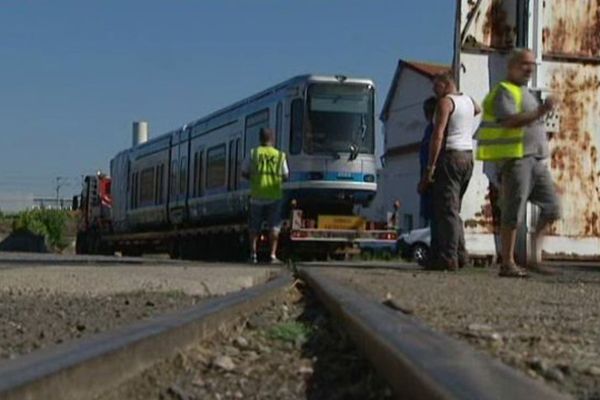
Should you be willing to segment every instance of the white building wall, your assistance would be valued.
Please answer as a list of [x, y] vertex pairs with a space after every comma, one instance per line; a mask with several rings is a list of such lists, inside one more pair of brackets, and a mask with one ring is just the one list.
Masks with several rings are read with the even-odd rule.
[[388, 112], [388, 118], [384, 123], [384, 142], [386, 151], [392, 148], [409, 144], [420, 142], [426, 123], [422, 109], [423, 102], [429, 97], [433, 95], [432, 88], [432, 83], [429, 78], [416, 72], [408, 67], [404, 67], [402, 71], [391, 103]]
[[[381, 221], [386, 221], [387, 212], [392, 211], [394, 201], [400, 200], [402, 206], [400, 212], [401, 217], [400, 225], [403, 230], [420, 227], [421, 223], [419, 215], [419, 196], [416, 189], [420, 178], [419, 154], [416, 145], [420, 144], [427, 123], [424, 117], [422, 104], [427, 98], [433, 95], [431, 79], [405, 66], [402, 71], [388, 111], [388, 117], [383, 126], [384, 138], [385, 166], [379, 171], [378, 193], [369, 207], [361, 210], [361, 214], [372, 220]], [[393, 155], [393, 149], [404, 146], [413, 146], [412, 151], [398, 155]]]
[[401, 204], [400, 217], [400, 227], [404, 230], [420, 227], [419, 208], [419, 197], [417, 193], [417, 186], [419, 179], [419, 157], [417, 152], [396, 157], [386, 161], [386, 166], [379, 172], [378, 190], [377, 194], [371, 205], [367, 208], [361, 211], [361, 214], [371, 220], [380, 221], [385, 221], [388, 212], [393, 210], [393, 204], [396, 200], [400, 200]]
[[386, 162], [385, 172], [388, 191], [388, 201], [400, 200], [401, 204], [400, 214], [401, 216], [401, 227], [406, 230], [420, 227], [419, 208], [420, 198], [417, 192], [417, 187], [420, 177], [419, 152], [415, 152], [392, 158]]

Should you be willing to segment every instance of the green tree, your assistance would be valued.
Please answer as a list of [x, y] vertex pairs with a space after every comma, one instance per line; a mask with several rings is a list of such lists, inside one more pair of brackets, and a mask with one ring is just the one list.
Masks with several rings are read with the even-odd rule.
[[13, 232], [24, 231], [29, 231], [36, 234], [43, 235], [50, 246], [55, 249], [60, 250], [64, 249], [67, 245], [65, 237], [65, 233], [67, 222], [70, 217], [69, 211], [61, 210], [56, 210], [37, 209], [20, 212], [13, 222]]

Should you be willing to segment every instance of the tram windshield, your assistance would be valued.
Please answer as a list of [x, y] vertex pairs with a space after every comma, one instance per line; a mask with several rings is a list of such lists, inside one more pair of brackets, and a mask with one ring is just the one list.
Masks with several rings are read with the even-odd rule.
[[339, 157], [339, 152], [350, 152], [358, 150], [359, 153], [374, 154], [374, 107], [373, 103], [374, 91], [372, 86], [352, 84], [314, 84], [309, 87], [308, 94], [308, 112], [307, 125], [305, 130], [304, 151], [309, 154], [325, 153]]

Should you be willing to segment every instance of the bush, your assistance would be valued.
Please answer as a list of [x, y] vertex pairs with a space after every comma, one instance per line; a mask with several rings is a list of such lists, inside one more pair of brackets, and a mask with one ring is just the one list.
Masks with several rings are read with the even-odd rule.
[[68, 245], [65, 237], [65, 233], [67, 222], [70, 217], [69, 211], [61, 210], [55, 210], [38, 209], [20, 212], [16, 218], [13, 222], [13, 232], [24, 231], [29, 231], [44, 236], [48, 244], [53, 248], [58, 250], [62, 250]]

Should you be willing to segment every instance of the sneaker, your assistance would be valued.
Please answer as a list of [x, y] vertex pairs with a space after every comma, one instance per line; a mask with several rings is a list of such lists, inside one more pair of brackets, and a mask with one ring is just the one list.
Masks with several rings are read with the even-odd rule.
[[252, 264], [256, 264], [258, 263], [257, 254], [251, 254], [249, 259], [249, 263]]
[[274, 264], [282, 264], [283, 262], [276, 257], [276, 255], [271, 255], [271, 263]]
[[501, 265], [500, 270], [498, 275], [501, 277], [524, 278], [526, 278], [529, 276], [528, 273], [519, 268], [517, 265], [513, 264], [510, 264], [506, 265]]

